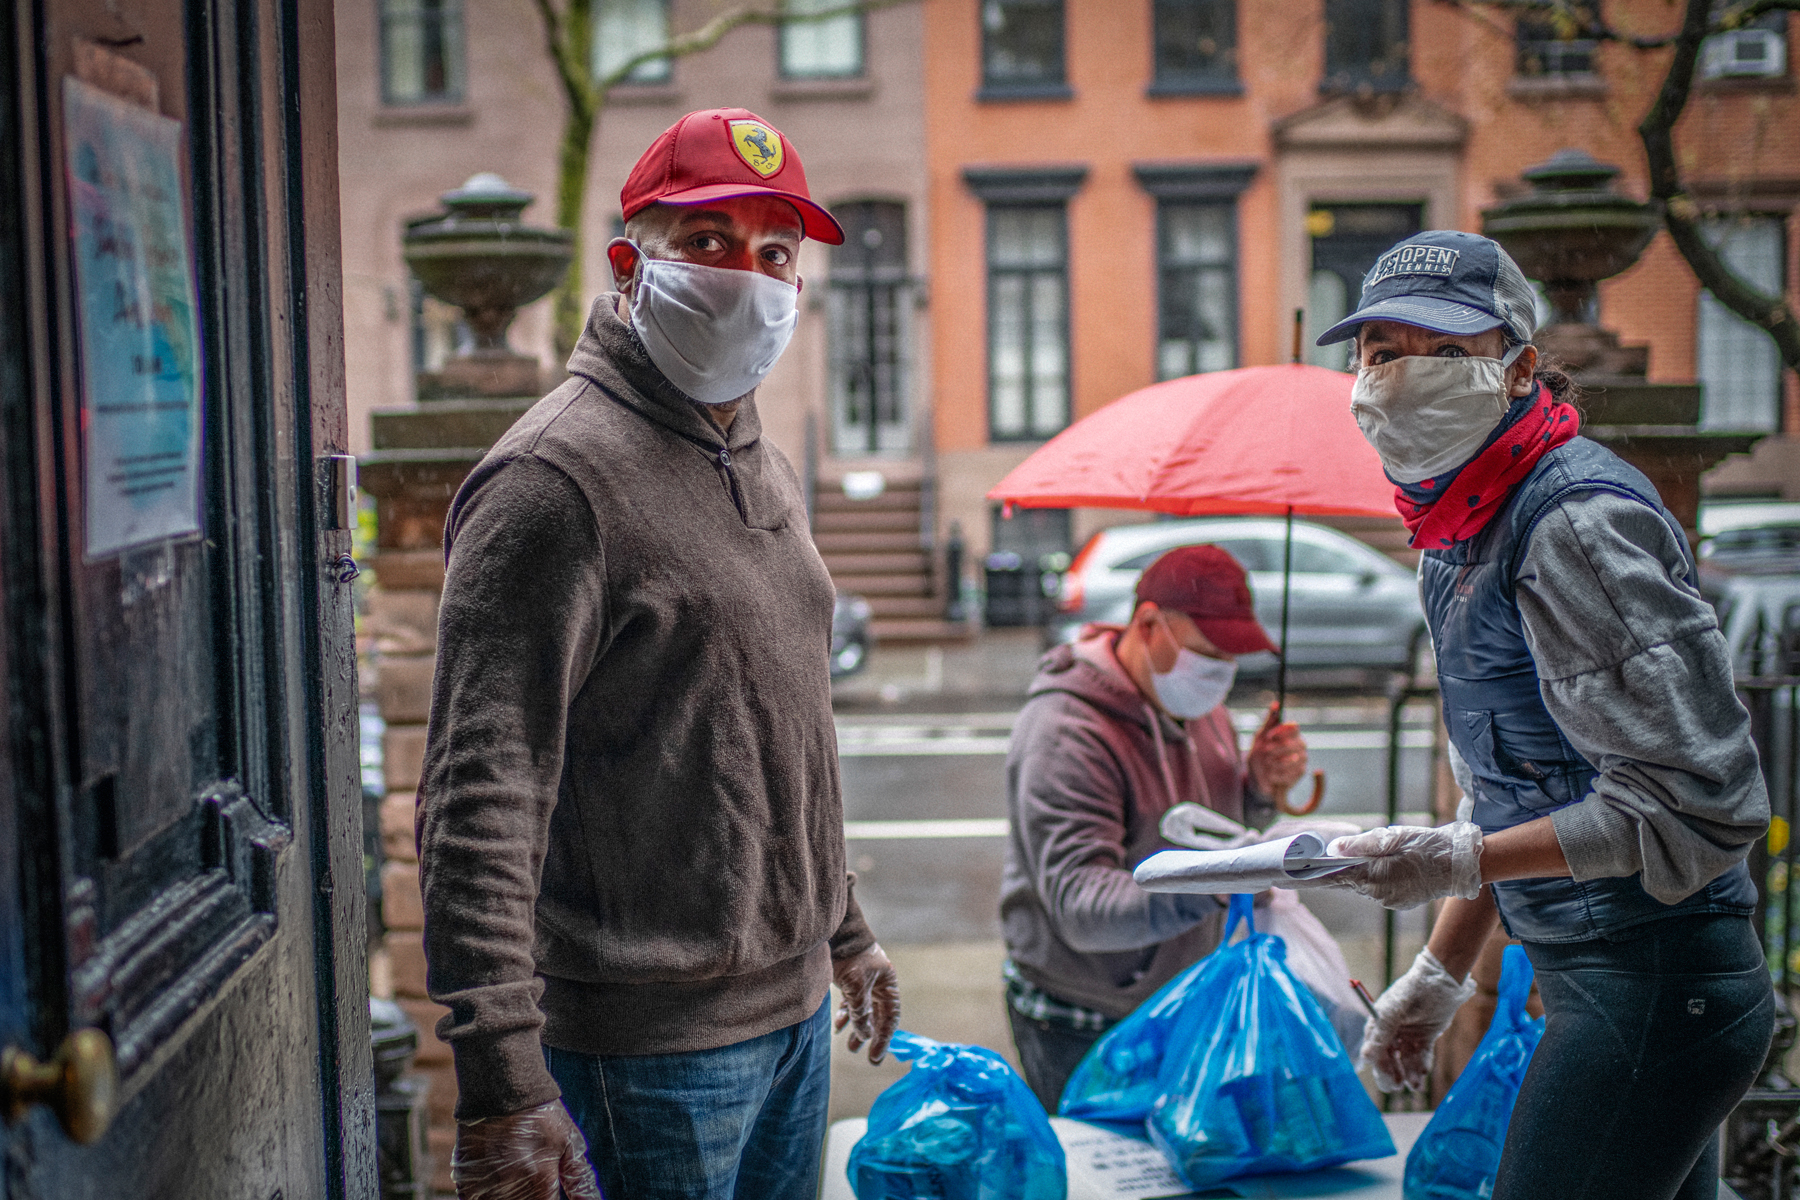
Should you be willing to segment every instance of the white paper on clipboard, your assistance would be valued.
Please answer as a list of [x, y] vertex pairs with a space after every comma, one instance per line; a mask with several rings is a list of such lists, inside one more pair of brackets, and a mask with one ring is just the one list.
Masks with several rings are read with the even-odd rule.
[[1290, 837], [1253, 845], [1211, 851], [1165, 850], [1144, 860], [1133, 873], [1138, 885], [1148, 891], [1208, 894], [1252, 894], [1280, 884], [1320, 878], [1367, 860], [1359, 857], [1330, 856], [1326, 842], [1316, 834], [1303, 832]]

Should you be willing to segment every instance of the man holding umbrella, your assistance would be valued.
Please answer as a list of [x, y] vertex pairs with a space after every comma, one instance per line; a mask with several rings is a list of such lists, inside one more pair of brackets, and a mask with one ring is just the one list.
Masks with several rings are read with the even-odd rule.
[[1052, 1113], [1079, 1058], [1108, 1028], [1219, 942], [1222, 909], [1211, 897], [1147, 893], [1134, 884], [1131, 870], [1146, 857], [1169, 847], [1158, 830], [1163, 814], [1180, 802], [1196, 802], [1246, 825], [1266, 825], [1274, 814], [1271, 795], [1291, 788], [1306, 771], [1306, 748], [1296, 725], [1278, 723], [1274, 706], [1244, 757], [1224, 702], [1234, 681], [1237, 655], [1277, 649], [1256, 619], [1244, 568], [1216, 545], [1173, 549], [1149, 565], [1138, 582], [1136, 610], [1126, 627], [1089, 626], [1076, 643], [1047, 653], [1016, 723], [1007, 763], [1010, 833], [1000, 909], [1009, 956], [1005, 967], [1009, 1018], [1026, 1080]]

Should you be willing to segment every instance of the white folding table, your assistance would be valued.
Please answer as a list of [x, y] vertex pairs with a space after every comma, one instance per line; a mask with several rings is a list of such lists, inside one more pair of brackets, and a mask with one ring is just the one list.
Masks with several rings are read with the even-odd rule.
[[[1123, 1159], [1132, 1149], [1116, 1143], [1126, 1141], [1093, 1126], [1063, 1118], [1052, 1118], [1052, 1126], [1069, 1159], [1070, 1177], [1067, 1200], [1194, 1200], [1198, 1197], [1240, 1198], [1247, 1200], [1285, 1200], [1304, 1197], [1342, 1197], [1357, 1200], [1403, 1200], [1402, 1179], [1406, 1156], [1430, 1117], [1431, 1113], [1398, 1113], [1384, 1116], [1398, 1152], [1391, 1157], [1301, 1174], [1257, 1176], [1231, 1180], [1199, 1193], [1122, 1182], [1107, 1186], [1106, 1177], [1121, 1178], [1119, 1172], [1131, 1173]], [[867, 1129], [864, 1117], [837, 1121], [830, 1128], [824, 1157], [820, 1200], [855, 1200], [846, 1171], [851, 1150]], [[1721, 1183], [1719, 1200], [1737, 1200], [1736, 1193]]]

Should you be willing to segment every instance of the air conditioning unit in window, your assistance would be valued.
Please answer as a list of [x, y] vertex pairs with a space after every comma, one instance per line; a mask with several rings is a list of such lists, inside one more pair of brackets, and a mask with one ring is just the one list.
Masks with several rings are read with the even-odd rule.
[[1784, 75], [1786, 68], [1786, 48], [1784, 34], [1773, 29], [1738, 29], [1711, 37], [1704, 44], [1703, 75], [1708, 78], [1753, 77], [1771, 77]]

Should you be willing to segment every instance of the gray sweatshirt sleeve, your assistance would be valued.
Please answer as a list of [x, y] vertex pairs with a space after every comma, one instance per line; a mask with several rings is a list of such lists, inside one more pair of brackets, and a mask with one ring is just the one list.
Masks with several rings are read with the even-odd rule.
[[1210, 897], [1148, 892], [1137, 886], [1125, 858], [1126, 777], [1093, 726], [1056, 719], [1055, 705], [1028, 705], [1016, 727], [1008, 767], [1010, 796], [1026, 870], [1058, 936], [1071, 948], [1082, 953], [1125, 951], [1157, 944], [1188, 930], [1219, 908]]
[[1650, 508], [1614, 493], [1590, 492], [1562, 502], [1542, 519], [1529, 542], [1516, 582], [1525, 636], [1538, 667], [1543, 701], [1571, 743], [1600, 772], [1588, 797], [1553, 814], [1554, 830], [1576, 880], [1641, 874], [1646, 891], [1662, 903], [1680, 902], [1740, 861], [1769, 824], [1769, 804], [1746, 714], [1735, 693], [1728, 651], [1711, 608], [1684, 580], [1684, 551], [1673, 530]]

